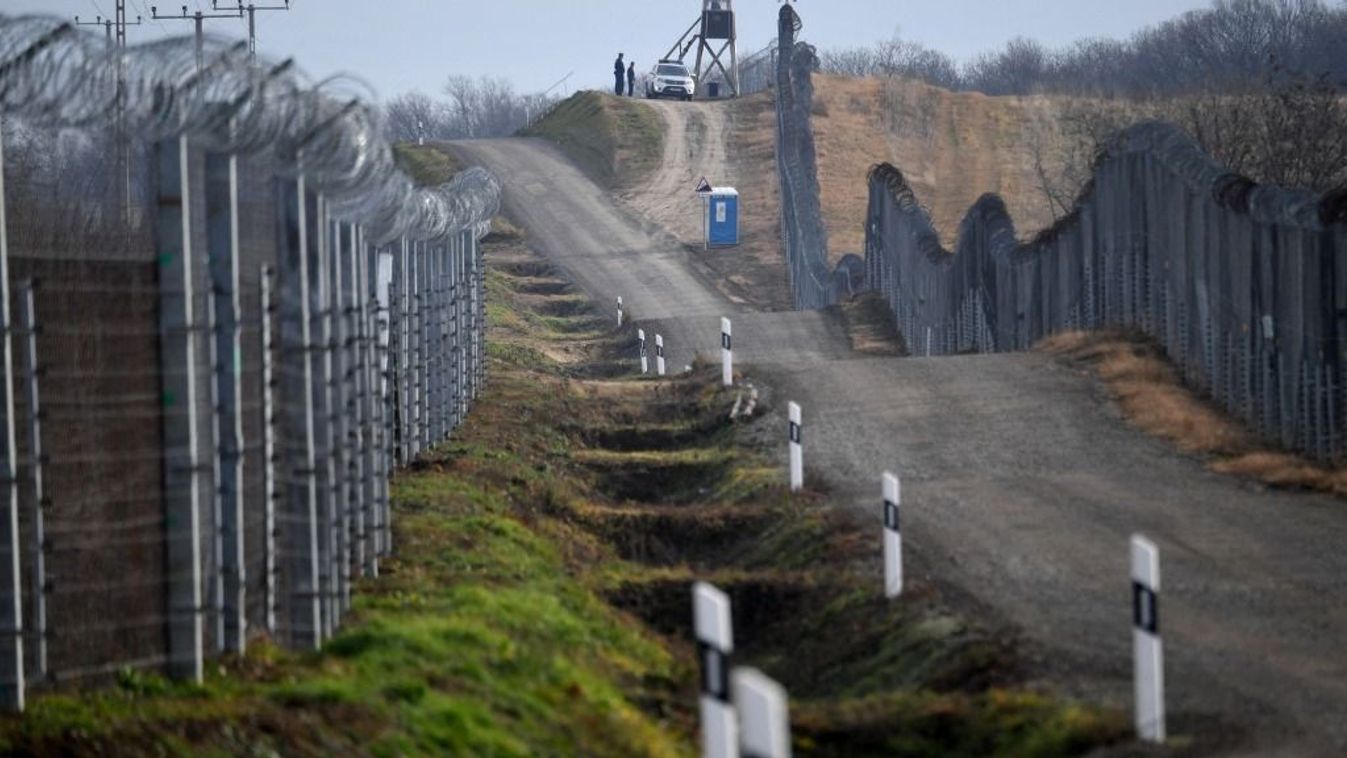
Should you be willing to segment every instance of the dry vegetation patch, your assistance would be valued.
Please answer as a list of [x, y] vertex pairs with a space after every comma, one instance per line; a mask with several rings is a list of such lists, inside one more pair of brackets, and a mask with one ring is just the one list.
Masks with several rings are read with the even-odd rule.
[[1146, 432], [1170, 441], [1185, 452], [1207, 456], [1211, 470], [1252, 478], [1272, 487], [1312, 490], [1347, 497], [1347, 469], [1321, 465], [1292, 453], [1268, 448], [1246, 427], [1234, 420], [1184, 384], [1160, 346], [1140, 333], [1108, 332], [1068, 332], [1043, 340], [1038, 349], [1094, 371], [1113, 395], [1125, 417]]

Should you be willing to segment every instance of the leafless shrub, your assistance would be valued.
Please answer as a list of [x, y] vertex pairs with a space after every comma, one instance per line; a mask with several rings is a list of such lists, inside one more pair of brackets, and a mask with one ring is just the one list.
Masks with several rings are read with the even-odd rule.
[[1316, 191], [1326, 191], [1347, 185], [1347, 103], [1326, 76], [1311, 77], [1299, 74], [1282, 73], [1274, 75], [1263, 87], [1232, 95], [1207, 95], [1178, 102], [1174, 120], [1187, 128], [1207, 151], [1231, 169], [1261, 182]]

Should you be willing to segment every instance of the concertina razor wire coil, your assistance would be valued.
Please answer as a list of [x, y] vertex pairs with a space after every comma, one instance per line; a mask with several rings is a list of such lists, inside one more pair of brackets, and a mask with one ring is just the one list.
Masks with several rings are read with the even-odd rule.
[[399, 238], [435, 241], [466, 230], [482, 236], [500, 207], [500, 184], [487, 170], [472, 167], [436, 188], [419, 188], [396, 164], [392, 147], [381, 134], [379, 118], [367, 92], [345, 93], [355, 80], [337, 77], [311, 84], [290, 60], [277, 62], [250, 55], [245, 44], [205, 36], [199, 56], [195, 38], [178, 37], [121, 49], [97, 34], [84, 32], [54, 16], [0, 16], [0, 112], [42, 127], [87, 129], [121, 120], [127, 130], [154, 142], [184, 137], [206, 151], [264, 157], [282, 176], [304, 176], [308, 186], [330, 199], [335, 215], [367, 225], [374, 240], [383, 245]]

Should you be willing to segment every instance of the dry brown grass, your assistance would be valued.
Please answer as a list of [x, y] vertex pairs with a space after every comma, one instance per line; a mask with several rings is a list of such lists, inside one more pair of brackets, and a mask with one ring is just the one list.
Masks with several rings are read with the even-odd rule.
[[887, 302], [879, 293], [871, 291], [846, 300], [836, 306], [841, 318], [853, 351], [864, 355], [887, 356], [898, 356], [906, 354], [906, 346]]
[[1170, 441], [1186, 452], [1209, 457], [1208, 465], [1215, 472], [1252, 478], [1275, 488], [1312, 490], [1347, 497], [1347, 469], [1326, 467], [1294, 454], [1266, 447], [1241, 423], [1232, 419], [1181, 383], [1179, 376], [1158, 345], [1140, 334], [1115, 332], [1068, 332], [1043, 340], [1037, 349], [1076, 365], [1089, 367], [1112, 393], [1124, 416], [1145, 432]]
[[816, 105], [814, 120], [823, 210], [829, 231], [830, 258], [835, 261], [846, 253], [863, 251], [868, 189], [866, 179], [871, 166], [888, 161], [901, 169], [926, 207], [945, 245], [952, 246], [964, 214], [985, 192], [997, 192], [1005, 199], [1021, 238], [1029, 238], [1055, 220], [1045, 195], [1038, 189], [1039, 179], [1035, 162], [1035, 145], [1054, 138], [1056, 130], [1044, 128], [1055, 121], [1058, 104], [1047, 97], [991, 97], [976, 93], [955, 93], [913, 81], [815, 76]]

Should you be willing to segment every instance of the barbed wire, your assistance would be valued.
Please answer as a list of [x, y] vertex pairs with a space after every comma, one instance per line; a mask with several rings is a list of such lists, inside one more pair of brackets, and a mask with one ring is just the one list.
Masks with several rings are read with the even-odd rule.
[[203, 150], [261, 157], [281, 176], [304, 177], [307, 187], [328, 197], [336, 216], [367, 225], [374, 241], [382, 245], [402, 236], [416, 240], [442, 239], [460, 231], [481, 235], [499, 210], [500, 186], [485, 169], [470, 168], [439, 187], [421, 188], [397, 167], [392, 147], [384, 138], [369, 89], [350, 77], [334, 77], [311, 84], [290, 60], [275, 62], [251, 57], [244, 44], [206, 36], [200, 58], [194, 38], [177, 37], [121, 49], [96, 34], [85, 32], [54, 16], [0, 16], [0, 112], [49, 128], [88, 128], [110, 124], [119, 113], [129, 130], [154, 142], [184, 137]]

